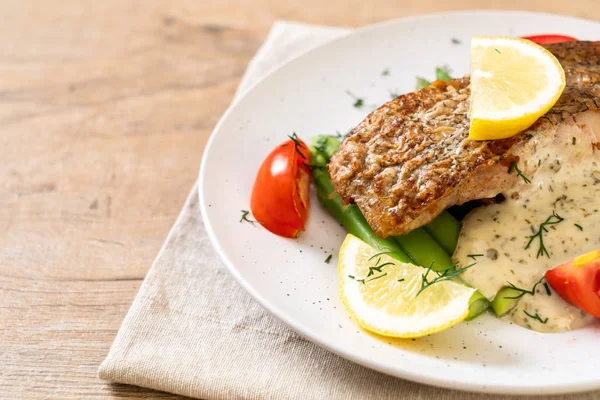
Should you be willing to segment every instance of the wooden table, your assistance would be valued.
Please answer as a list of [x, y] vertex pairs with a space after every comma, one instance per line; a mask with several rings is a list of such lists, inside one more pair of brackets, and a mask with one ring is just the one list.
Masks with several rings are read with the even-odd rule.
[[[201, 1], [121, 0], [87, 1], [66, 0], [62, 1], [5, 1], [0, 3], [0, 147], [2, 155], [0, 201], [0, 398], [172, 398], [179, 397], [124, 385], [113, 385], [97, 379], [97, 367], [106, 354], [123, 318], [195, 179], [204, 145], [217, 120], [228, 105], [246, 65], [277, 18], [340, 26], [358, 26], [410, 14], [481, 7], [476, 0], [450, 0], [434, 7], [420, 1], [409, 6], [395, 0], [351, 1], [290, 0]], [[542, 1], [529, 9], [600, 19], [596, 0]], [[504, 1], [504, 8], [519, 8], [525, 1]]]

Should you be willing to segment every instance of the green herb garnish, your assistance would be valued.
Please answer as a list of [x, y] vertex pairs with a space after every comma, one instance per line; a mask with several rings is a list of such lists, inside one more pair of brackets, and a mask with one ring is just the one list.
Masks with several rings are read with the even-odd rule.
[[531, 183], [531, 180], [525, 176], [519, 168], [516, 162], [512, 162], [508, 170], [508, 174], [512, 174], [510, 173], [514, 170], [516, 171], [518, 176], [519, 176], [523, 179], [525, 183]]
[[419, 90], [424, 88], [430, 85], [432, 83], [424, 78], [417, 76], [416, 79], [416, 90]]
[[356, 101], [353, 104], [354, 107], [358, 109], [362, 108], [364, 105], [364, 99], [359, 97], [358, 97], [348, 90], [346, 90], [346, 93]]
[[582, 226], [578, 224], [573, 224], [581, 231], [583, 231], [583, 227]]
[[390, 96], [392, 100], [400, 96], [401, 95], [394, 91], [389, 91]]
[[457, 265], [457, 263], [442, 272], [436, 272], [438, 276], [434, 279], [430, 281], [428, 280], [427, 275], [432, 271], [432, 267], [435, 261], [434, 259], [430, 264], [426, 271], [422, 276], [421, 288], [417, 293], [415, 297], [417, 297], [419, 294], [432, 285], [440, 282], [450, 280], [458, 276], [476, 264], [476, 262], [472, 263], [467, 266], [463, 268], [453, 270]]
[[331, 260], [332, 256], [332, 254], [329, 254], [325, 260], [325, 263], [329, 264]]
[[449, 75], [450, 71], [448, 67], [447, 66], [443, 66], [441, 67], [436, 67], [436, 79], [444, 81], [449, 82], [452, 80], [451, 76]]
[[382, 272], [382, 268], [389, 265], [394, 265], [394, 263], [390, 262], [386, 262], [388, 263], [379, 264], [374, 267], [369, 267], [369, 271], [367, 275], [367, 277], [373, 276], [375, 272], [381, 273]]
[[536, 257], [537, 258], [545, 254], [548, 258], [551, 258], [544, 244], [543, 237], [544, 232], [548, 232], [546, 226], [551, 225], [557, 224], [563, 221], [565, 219], [561, 217], [553, 210], [553, 214], [546, 219], [547, 220], [540, 225], [539, 230], [535, 234], [531, 235], [529, 240], [525, 248], [528, 249], [536, 238], [539, 238], [539, 248]]
[[526, 294], [534, 295], [536, 287], [540, 284], [543, 279], [543, 276], [539, 281], [535, 283], [533, 287], [529, 290], [517, 287], [513, 284], [511, 282], [507, 282], [512, 289], [516, 291], [520, 292], [520, 294], [516, 296], [506, 297], [508, 296], [503, 297], [506, 299], [518, 299], [522, 297]]
[[372, 278], [366, 281], [367, 282], [369, 282], [383, 277], [388, 275], [387, 273], [383, 273], [382, 275], [375, 277]]
[[496, 52], [499, 54], [501, 54], [501, 53], [497, 48], [494, 49], [495, 51]]
[[526, 315], [531, 318], [537, 320], [542, 323], [545, 324], [548, 322], [548, 318], [542, 319], [537, 312], [535, 315], [533, 315], [528, 313], [527, 311], [523, 310]]
[[463, 43], [458, 39], [456, 38], [451, 38], [451, 43], [455, 45], [459, 45]]
[[380, 257], [382, 255], [394, 254], [394, 251], [390, 250], [385, 250], [375, 254], [368, 259], [367, 261], [372, 261], [370, 260], [377, 258], [375, 257]]
[[483, 254], [470, 254], [466, 255], [470, 258], [472, 258], [475, 262], [477, 257], [481, 257], [485, 255]]
[[239, 219], [240, 224], [242, 222], [247, 222], [252, 224], [253, 225], [258, 221], [251, 220], [247, 218], [250, 212], [251, 211], [245, 210], [241, 210], [242, 214], [240, 221]]
[[301, 157], [305, 158], [305, 156], [300, 149], [306, 149], [306, 146], [304, 145], [302, 141], [300, 141], [296, 133], [294, 132], [293, 134], [288, 136], [294, 143], [295, 150]]
[[[391, 265], [396, 265], [392, 262], [387, 262], [380, 264], [381, 258], [379, 257], [375, 263], [376, 265], [373, 267], [369, 267], [369, 271], [366, 277], [361, 279], [357, 279], [353, 276], [348, 275], [351, 279], [355, 279], [358, 282], [365, 283], [382, 277], [387, 275], [387, 273], [370, 279], [366, 279], [376, 274], [374, 272], [382, 273], [382, 268]], [[388, 254], [387, 252], [383, 252], [373, 255], [368, 261], [379, 255]]]
[[388, 70], [387, 68], [383, 70], [381, 74], [383, 76], [389, 76], [390, 74], [389, 68]]
[[401, 282], [405, 281], [405, 278], [401, 278], [396, 281]]
[[544, 286], [547, 294], [548, 296], [552, 296], [550, 295], [552, 294], [549, 286], [547, 282], [544, 282]]

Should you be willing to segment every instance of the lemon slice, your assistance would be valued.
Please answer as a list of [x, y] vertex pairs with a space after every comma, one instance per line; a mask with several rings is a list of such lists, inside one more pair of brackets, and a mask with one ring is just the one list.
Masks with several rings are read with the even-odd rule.
[[[340, 280], [340, 291], [341, 299], [348, 312], [359, 325], [369, 331], [385, 336], [405, 338], [420, 337], [443, 330], [460, 322], [467, 317], [469, 310], [469, 301], [475, 289], [447, 280], [434, 283], [417, 295], [422, 286], [423, 276], [428, 270], [411, 264], [403, 263], [379, 251], [349, 233], [340, 249], [338, 269]], [[432, 271], [426, 277], [430, 282], [439, 275]]]
[[509, 37], [473, 37], [471, 41], [471, 95], [469, 116], [471, 120], [469, 138], [475, 140], [490, 140], [510, 137], [524, 130], [530, 126], [556, 103], [565, 87], [565, 74], [558, 60], [546, 49], [528, 40]]

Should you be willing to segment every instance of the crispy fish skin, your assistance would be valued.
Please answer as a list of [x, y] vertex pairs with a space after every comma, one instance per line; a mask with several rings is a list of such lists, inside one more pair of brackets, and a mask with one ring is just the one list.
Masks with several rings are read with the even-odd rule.
[[[537, 162], [527, 162], [543, 152], [544, 146], [562, 146], [569, 131], [563, 127], [571, 125], [573, 129], [582, 129], [577, 124], [577, 115], [586, 112], [597, 113], [600, 108], [600, 42], [587, 42], [579, 41], [544, 46], [555, 55], [565, 70], [567, 85], [561, 97], [552, 109], [525, 131], [511, 138], [492, 141], [473, 141], [468, 139], [469, 123], [467, 114], [470, 91], [468, 77], [447, 82], [437, 81], [427, 88], [400, 96], [375, 110], [350, 132], [328, 166], [329, 174], [336, 190], [345, 201], [356, 203], [377, 235], [381, 237], [404, 234], [428, 223], [448, 207], [475, 199], [490, 198], [515, 186], [520, 178], [507, 172], [511, 164], [517, 161], [524, 174], [533, 175], [537, 169]], [[585, 119], [597, 122], [599, 118]], [[555, 135], [562, 125], [561, 134]]]

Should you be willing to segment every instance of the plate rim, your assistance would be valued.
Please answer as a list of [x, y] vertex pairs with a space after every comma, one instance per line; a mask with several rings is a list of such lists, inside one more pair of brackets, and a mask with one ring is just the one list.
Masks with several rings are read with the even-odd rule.
[[302, 324], [298, 323], [277, 305], [263, 297], [260, 292], [247, 284], [239, 270], [221, 247], [211, 221], [208, 216], [208, 207], [204, 197], [205, 176], [207, 172], [207, 156], [223, 123], [236, 108], [238, 104], [277, 71], [324, 47], [333, 45], [348, 38], [393, 25], [448, 16], [472, 17], [485, 15], [490, 16], [499, 14], [510, 15], [563, 18], [569, 20], [597, 24], [600, 29], [600, 21], [578, 17], [553, 13], [515, 10], [484, 10], [478, 9], [419, 14], [391, 19], [355, 28], [346, 34], [301, 52], [285, 62], [269, 69], [262, 77], [252, 84], [238, 97], [234, 99], [218, 121], [211, 133], [203, 152], [199, 170], [198, 185], [198, 195], [201, 217], [211, 244], [230, 273], [241, 287], [271, 315], [287, 325], [292, 330], [316, 345], [341, 357], [367, 368], [395, 377], [435, 387], [481, 393], [520, 395], [540, 395], [578, 393], [600, 389], [600, 381], [552, 384], [544, 386], [528, 386], [505, 384], [494, 384], [459, 382], [435, 374], [425, 375], [421, 372], [415, 373], [408, 369], [401, 370], [388, 368], [369, 359], [357, 356], [334, 344], [327, 343]]

